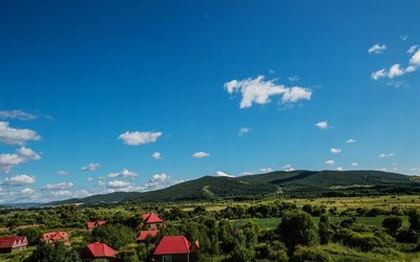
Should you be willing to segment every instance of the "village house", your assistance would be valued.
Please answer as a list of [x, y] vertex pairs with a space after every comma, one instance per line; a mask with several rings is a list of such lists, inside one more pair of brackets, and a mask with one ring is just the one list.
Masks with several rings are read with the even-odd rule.
[[28, 244], [27, 238], [23, 236], [4, 236], [0, 237], [0, 253], [11, 253], [16, 251], [21, 250], [26, 248]]
[[84, 261], [94, 261], [98, 260], [103, 261], [117, 261], [117, 258], [118, 252], [113, 249], [107, 245], [103, 243], [97, 242], [95, 242], [88, 245], [87, 246], [82, 255]]
[[153, 254], [153, 261], [160, 262], [191, 262], [196, 261], [196, 251], [198, 250], [199, 246], [197, 241], [192, 244], [187, 240], [185, 236], [181, 235], [175, 236], [164, 236], [160, 241], [156, 247]]
[[87, 229], [90, 231], [99, 226], [105, 225], [108, 222], [105, 220], [99, 220], [97, 221], [88, 221], [86, 224]]
[[53, 232], [48, 232], [43, 234], [41, 239], [47, 243], [52, 244], [58, 242], [63, 242], [64, 245], [69, 246], [70, 244], [69, 237], [70, 237], [69, 233], [62, 231], [51, 231]]
[[159, 228], [165, 228], [165, 222], [157, 215], [153, 213], [147, 213], [142, 215], [142, 221], [141, 226], [143, 230], [156, 230]]

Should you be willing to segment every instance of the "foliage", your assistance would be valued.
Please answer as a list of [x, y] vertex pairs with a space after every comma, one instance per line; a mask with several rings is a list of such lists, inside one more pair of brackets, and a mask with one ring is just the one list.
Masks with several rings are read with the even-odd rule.
[[92, 231], [92, 237], [94, 241], [102, 242], [114, 248], [119, 249], [135, 241], [135, 235], [133, 231], [128, 227], [120, 224], [114, 225], [108, 224], [103, 226], [97, 227]]
[[396, 236], [399, 229], [401, 228], [402, 224], [402, 218], [397, 216], [391, 216], [387, 217], [383, 220], [382, 225], [391, 235], [395, 237]]

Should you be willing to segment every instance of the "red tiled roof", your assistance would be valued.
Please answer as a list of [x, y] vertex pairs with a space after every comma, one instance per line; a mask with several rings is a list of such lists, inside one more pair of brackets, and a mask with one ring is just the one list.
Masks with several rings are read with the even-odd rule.
[[105, 220], [101, 220], [97, 221], [88, 221], [87, 223], [87, 227], [88, 229], [92, 229], [98, 226], [104, 225], [108, 222]]
[[49, 232], [45, 233], [42, 235], [42, 239], [45, 241], [55, 241], [64, 240], [68, 240], [69, 236], [69, 233], [62, 231], [52, 231], [54, 232]]
[[27, 240], [25, 236], [3, 236], [1, 237], [0, 238], [0, 248], [12, 248], [20, 246], [25, 246], [28, 244]]
[[187, 239], [186, 240], [185, 236], [180, 235], [178, 236], [164, 236], [159, 243], [156, 248], [153, 254], [154, 255], [166, 255], [185, 254], [189, 254], [191, 245]]
[[95, 258], [115, 258], [117, 255], [119, 253], [107, 245], [103, 243], [97, 242], [93, 242], [95, 243], [88, 244], [86, 249], [85, 256]]
[[143, 214], [142, 219], [143, 217], [143, 222], [147, 224], [156, 223], [162, 223], [163, 221], [163, 220], [159, 218], [156, 214], [152, 213], [145, 213], [147, 214]]
[[155, 230], [149, 230], [145, 231], [141, 231], [138, 236], [137, 241], [143, 241], [149, 238], [153, 238], [156, 237], [159, 231]]

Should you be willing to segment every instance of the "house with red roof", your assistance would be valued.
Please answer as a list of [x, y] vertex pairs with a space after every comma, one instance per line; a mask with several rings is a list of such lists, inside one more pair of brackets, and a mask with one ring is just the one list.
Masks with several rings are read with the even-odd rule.
[[142, 215], [142, 221], [141, 226], [143, 229], [156, 230], [158, 227], [158, 225], [163, 228], [165, 227], [165, 222], [157, 215], [153, 213], [147, 213]]
[[141, 230], [136, 240], [140, 242], [144, 242], [150, 239], [156, 238], [158, 236], [159, 232], [158, 230], [143, 230], [142, 232]]
[[90, 231], [99, 226], [105, 225], [108, 222], [105, 220], [100, 220], [96, 221], [88, 221], [86, 224], [88, 230], [90, 230]]
[[69, 240], [70, 234], [64, 231], [51, 231], [53, 232], [48, 232], [43, 234], [42, 236], [42, 240], [50, 244], [52, 244], [58, 242], [63, 242], [66, 246], [70, 245], [70, 241]]
[[0, 253], [9, 253], [24, 249], [27, 247], [28, 243], [27, 238], [24, 236], [3, 236], [1, 237], [0, 238]]
[[156, 247], [153, 254], [153, 260], [159, 262], [164, 262], [168, 261], [175, 262], [191, 262], [196, 260], [195, 254], [198, 248], [194, 243], [192, 244], [187, 240], [185, 236], [181, 235], [175, 236], [164, 236], [160, 241]]
[[109, 246], [104, 243], [99, 242], [95, 242], [88, 245], [87, 246], [82, 255], [85, 262], [86, 261], [92, 261], [100, 259], [102, 261], [116, 261], [117, 259], [118, 252], [113, 249]]

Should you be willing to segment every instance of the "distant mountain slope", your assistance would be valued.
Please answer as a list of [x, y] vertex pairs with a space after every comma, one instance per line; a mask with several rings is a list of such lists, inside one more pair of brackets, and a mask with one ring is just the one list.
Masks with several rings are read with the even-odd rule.
[[417, 178], [395, 173], [376, 171], [317, 171], [297, 170], [299, 171], [286, 172], [282, 171], [238, 177], [238, 178], [205, 176], [198, 179], [187, 181], [164, 189], [148, 192], [128, 192], [130, 193], [120, 192], [91, 196], [86, 198], [78, 199], [71, 199], [50, 204], [83, 203], [89, 204], [98, 203], [107, 203], [127, 201], [170, 201], [202, 199], [228, 198], [247, 197], [254, 197], [278, 193], [286, 195], [299, 196], [330, 194], [371, 194], [401, 192], [420, 192], [420, 182]]

